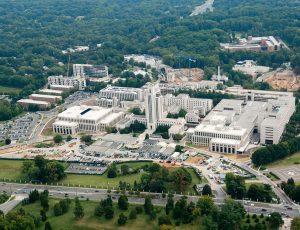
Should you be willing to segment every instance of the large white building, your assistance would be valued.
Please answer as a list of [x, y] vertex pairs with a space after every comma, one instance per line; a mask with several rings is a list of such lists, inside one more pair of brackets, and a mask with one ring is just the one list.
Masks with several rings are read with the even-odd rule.
[[288, 121], [295, 110], [295, 98], [281, 98], [277, 100], [270, 100], [266, 102], [260, 101], [253, 101], [233, 100], [224, 99], [215, 107], [195, 129], [189, 129], [187, 132], [187, 141], [200, 146], [209, 146], [210, 151], [224, 153], [243, 153], [251, 140], [257, 138], [263, 144], [277, 144], [280, 140], [280, 138]]
[[73, 67], [73, 75], [76, 77], [85, 77], [98, 78], [107, 77], [108, 75], [108, 67], [103, 65], [99, 65], [81, 64], [74, 64]]
[[107, 87], [99, 91], [99, 99], [104, 98], [111, 99], [116, 98], [121, 101], [132, 101], [136, 100], [143, 101], [143, 90], [139, 88], [121, 87], [117, 87], [109, 85]]
[[66, 110], [58, 115], [56, 120], [53, 124], [53, 132], [61, 134], [75, 134], [79, 132], [85, 132], [96, 133], [102, 131], [104, 131], [106, 127], [112, 127], [124, 117], [124, 113], [122, 112], [115, 113], [112, 109], [103, 108], [96, 106], [75, 106]]
[[85, 78], [79, 77], [65, 77], [61, 75], [59, 76], [49, 76], [48, 79], [48, 83], [50, 86], [51, 87], [53, 85], [57, 86], [58, 85], [74, 87], [78, 87], [79, 90], [84, 90], [86, 86], [86, 82]]

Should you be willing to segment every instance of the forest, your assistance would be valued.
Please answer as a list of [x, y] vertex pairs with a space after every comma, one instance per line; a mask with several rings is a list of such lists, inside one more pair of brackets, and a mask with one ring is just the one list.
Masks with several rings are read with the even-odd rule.
[[[0, 52], [0, 85], [8, 87], [19, 87], [23, 90], [12, 97], [14, 101], [29, 94], [46, 83], [46, 77], [50, 75], [66, 74], [67, 70], [68, 55], [63, 54], [62, 50], [80, 45], [89, 45], [91, 49], [87, 52], [76, 52], [71, 55], [71, 63], [108, 64], [110, 73], [119, 76], [126, 67], [123, 62], [123, 55], [133, 53], [156, 55], [162, 57], [165, 63], [174, 67], [188, 67], [188, 59], [192, 58], [197, 61], [191, 66], [205, 69], [205, 77], [211, 76], [215, 71], [216, 66], [221, 64], [223, 71], [227, 73], [230, 79], [230, 83], [241, 84], [247, 88], [256, 88], [250, 79], [241, 74], [231, 71], [232, 67], [236, 61], [247, 59], [257, 60], [259, 64], [277, 67], [284, 62], [291, 61], [295, 70], [299, 70], [300, 64], [300, 31], [299, 26], [300, 2], [292, 0], [283, 1], [275, 0], [270, 3], [263, 0], [254, 0], [250, 2], [246, 0], [216, 0], [214, 4], [214, 11], [193, 17], [189, 16], [195, 6], [200, 5], [205, 0], [192, 0], [187, 3], [185, 0], [90, 0], [41, 0], [29, 1], [22, 0], [18, 1], [2, 1], [0, 8], [0, 31], [1, 35]], [[259, 53], [247, 52], [228, 53], [220, 50], [219, 42], [231, 42], [235, 37], [248, 35], [259, 36], [266, 36], [270, 35], [279, 36], [291, 49], [272, 53], [263, 52]], [[96, 44], [101, 44], [100, 49]]]

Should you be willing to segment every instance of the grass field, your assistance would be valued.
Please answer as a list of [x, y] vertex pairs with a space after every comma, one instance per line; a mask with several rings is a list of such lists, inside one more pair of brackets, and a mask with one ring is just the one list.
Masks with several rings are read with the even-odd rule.
[[[72, 186], [90, 187], [107, 188], [112, 188], [117, 189], [120, 181], [124, 182], [129, 183], [133, 185], [135, 181], [139, 183], [143, 174], [143, 173], [132, 174], [128, 175], [120, 175], [115, 178], [107, 178], [107, 174], [106, 172], [102, 175], [87, 175], [71, 174], [67, 174], [67, 177], [59, 182], [61, 184]], [[21, 172], [22, 168], [22, 160], [0, 160], [0, 179], [5, 178], [11, 180], [23, 181], [27, 180]], [[190, 173], [192, 177], [192, 184], [187, 188], [186, 193], [194, 193], [195, 191], [193, 185], [207, 182], [205, 178], [201, 181], [193, 169], [187, 169]], [[151, 162], [126, 162], [125, 164], [134, 169], [140, 168], [142, 166], [146, 164], [151, 164]], [[167, 191], [174, 191], [174, 183], [166, 183]], [[120, 169], [122, 164], [117, 164], [117, 169]], [[64, 166], [67, 167], [67, 162]], [[169, 171], [175, 170], [174, 168]]]
[[[65, 214], [61, 216], [56, 217], [53, 213], [53, 205], [60, 200], [50, 198], [49, 203], [50, 207], [47, 213], [48, 220], [53, 228], [51, 229], [60, 230], [92, 230], [96, 229], [107, 230], [115, 230], [113, 229], [126, 230], [128, 229], [133, 230], [159, 230], [158, 221], [159, 216], [164, 215], [165, 211], [163, 207], [155, 207], [157, 214], [157, 218], [154, 220], [150, 220], [148, 216], [144, 213], [138, 214], [136, 220], [128, 220], [125, 226], [120, 227], [117, 223], [118, 218], [120, 213], [123, 212], [128, 218], [130, 210], [134, 209], [138, 205], [130, 205], [127, 211], [120, 211], [114, 202], [114, 218], [110, 220], [107, 220], [103, 217], [94, 217], [94, 210], [98, 202], [82, 200], [81, 204], [84, 210], [84, 216], [81, 220], [76, 220], [73, 213], [74, 207], [74, 201], [72, 201], [69, 211]], [[265, 216], [263, 217], [250, 215], [248, 219], [246, 216], [242, 223], [243, 227], [250, 224], [253, 226], [257, 223], [255, 222], [265, 223], [268, 230], [268, 223]], [[176, 226], [176, 230], [201, 230], [203, 229], [200, 218], [199, 218], [190, 224], [181, 224], [180, 226]], [[38, 216], [41, 209], [40, 202], [35, 202], [37, 203], [24, 206], [19, 205], [16, 209], [23, 208], [26, 212], [31, 214], [35, 216]], [[43, 223], [37, 230], [44, 230], [44, 225]], [[173, 219], [173, 226], [176, 225]], [[255, 219], [259, 219], [256, 222]]]
[[[74, 206], [74, 202], [71, 203], [70, 210], [65, 214], [56, 218], [53, 213], [53, 206], [58, 200], [54, 199], [50, 199], [50, 207], [47, 213], [48, 220], [53, 228], [51, 229], [60, 230], [92, 230], [96, 229], [107, 230], [111, 230], [118, 229], [123, 230], [127, 229], [134, 230], [154, 230], [159, 229], [157, 219], [151, 221], [148, 216], [143, 213], [138, 215], [136, 220], [128, 220], [125, 226], [122, 227], [118, 226], [117, 221], [119, 215], [122, 211], [119, 210], [116, 204], [114, 204], [114, 218], [111, 220], [107, 220], [103, 217], [94, 217], [94, 210], [97, 204], [96, 202], [90, 201], [80, 201], [84, 209], [85, 215], [81, 220], [75, 220], [73, 212]], [[38, 216], [41, 209], [40, 202], [36, 202], [35, 204], [27, 205], [22, 207], [25, 211], [30, 213], [34, 215], [34, 216]], [[182, 225], [175, 229], [186, 230], [201, 230], [200, 223], [196, 224], [192, 225]], [[160, 207], [156, 207], [158, 212], [157, 218], [161, 215], [165, 214], [164, 210]], [[128, 217], [130, 210], [136, 207], [136, 205], [130, 205], [129, 210], [124, 212], [123, 213]], [[45, 226], [40, 226], [39, 230], [43, 230]], [[18, 206], [17, 209], [21, 207], [22, 206]]]
[[0, 94], [18, 94], [21, 90], [20, 88], [8, 87], [0, 86]]
[[278, 161], [272, 163], [267, 165], [268, 168], [281, 167], [293, 165], [296, 163], [294, 162], [299, 162], [300, 165], [300, 152], [299, 152], [297, 153], [296, 153], [290, 156]]

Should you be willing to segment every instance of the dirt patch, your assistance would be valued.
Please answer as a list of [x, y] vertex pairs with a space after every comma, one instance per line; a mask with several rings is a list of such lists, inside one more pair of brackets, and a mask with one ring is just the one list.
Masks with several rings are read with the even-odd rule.
[[191, 72], [189, 68], [184, 68], [180, 69], [173, 69], [168, 72], [168, 76], [170, 76], [170, 81], [172, 81], [178, 84], [180, 84], [186, 82], [198, 82], [202, 80], [203, 80], [204, 72], [202, 69], [197, 68], [193, 68], [192, 67]]
[[196, 164], [197, 164], [201, 161], [206, 160], [206, 158], [202, 157], [189, 157], [186, 161], [187, 163]]
[[226, 158], [233, 160], [236, 162], [242, 162], [240, 163], [245, 162], [246, 162], [250, 160], [250, 156], [248, 155], [247, 155], [231, 154], [230, 155], [226, 155]]
[[157, 163], [163, 167], [168, 168], [176, 168], [181, 167], [179, 164], [165, 163]]
[[289, 91], [296, 91], [299, 89], [300, 85], [300, 76], [296, 76], [291, 70], [282, 70], [284, 71], [276, 72], [264, 80], [264, 81], [268, 83], [275, 89], [286, 89]]

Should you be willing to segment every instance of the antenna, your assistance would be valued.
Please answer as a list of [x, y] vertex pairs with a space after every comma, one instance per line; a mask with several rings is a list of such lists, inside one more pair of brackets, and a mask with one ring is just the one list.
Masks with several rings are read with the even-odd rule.
[[69, 77], [70, 63], [70, 58], [71, 54], [69, 52], [68, 61], [67, 73], [67, 77]]

